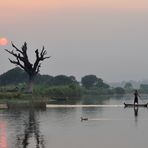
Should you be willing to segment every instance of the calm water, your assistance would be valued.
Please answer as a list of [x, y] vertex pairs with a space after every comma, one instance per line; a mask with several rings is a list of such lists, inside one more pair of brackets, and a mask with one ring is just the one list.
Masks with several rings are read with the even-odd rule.
[[[147, 136], [148, 138], [148, 109], [144, 108], [140, 108], [135, 112], [133, 108], [125, 108], [120, 106], [118, 107], [109, 107], [75, 108], [48, 108], [45, 110], [0, 110], [0, 148], [77, 148], [91, 148], [109, 148], [143, 148], [147, 147], [148, 143]], [[117, 98], [113, 97], [110, 98], [106, 97], [102, 102], [100, 97], [89, 97], [86, 99], [74, 103], [81, 104], [93, 104], [122, 105], [124, 101], [131, 102], [128, 97], [121, 97]], [[81, 122], [80, 119], [81, 115], [82, 117], [86, 117], [90, 120]]]

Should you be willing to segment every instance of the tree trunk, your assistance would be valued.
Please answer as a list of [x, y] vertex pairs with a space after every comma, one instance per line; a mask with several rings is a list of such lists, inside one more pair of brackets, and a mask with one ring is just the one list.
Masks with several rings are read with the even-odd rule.
[[27, 93], [33, 93], [33, 89], [34, 81], [34, 76], [30, 77], [29, 76], [29, 80], [27, 86]]

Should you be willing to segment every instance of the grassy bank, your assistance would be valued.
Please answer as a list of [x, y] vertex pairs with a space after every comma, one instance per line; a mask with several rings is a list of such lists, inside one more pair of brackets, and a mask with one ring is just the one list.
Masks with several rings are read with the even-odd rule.
[[81, 87], [76, 85], [57, 86], [49, 86], [51, 87], [44, 85], [35, 85], [33, 94], [28, 94], [24, 92], [26, 91], [22, 91], [22, 89], [18, 87], [14, 86], [9, 86], [1, 87], [0, 98], [0, 102], [5, 102], [13, 100], [14, 101], [32, 100], [38, 100], [47, 101], [53, 99], [63, 99], [80, 98], [82, 96], [83, 92]]
[[70, 84], [70, 85], [55, 86], [43, 85], [35, 85], [33, 94], [29, 94], [25, 93], [25, 89], [21, 89], [27, 87], [25, 86], [18, 85], [4, 86], [0, 87], [0, 101], [9, 101], [14, 100], [18, 101], [29, 100], [37, 100], [48, 101], [52, 99], [57, 100], [71, 100], [80, 98], [86, 95], [108, 95], [119, 94], [123, 94], [125, 93], [123, 89], [121, 88], [99, 88], [93, 88], [87, 89], [79, 85]]

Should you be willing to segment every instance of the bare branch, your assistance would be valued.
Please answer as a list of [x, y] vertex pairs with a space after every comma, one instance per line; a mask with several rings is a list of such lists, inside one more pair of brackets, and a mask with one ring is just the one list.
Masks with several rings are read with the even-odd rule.
[[35, 60], [34, 66], [33, 66], [35, 71], [39, 71], [37, 69], [41, 67], [39, 66], [38, 68], [38, 66], [41, 60], [42, 61], [46, 59], [51, 57], [50, 56], [48, 57], [44, 57], [47, 53], [44, 46], [43, 46], [42, 50], [39, 56], [39, 52], [38, 49], [35, 51], [36, 55], [36, 62]]
[[7, 50], [6, 48], [5, 51], [6, 51], [12, 55], [16, 57], [18, 56], [16, 55], [18, 54], [14, 53], [13, 49], [12, 51]]
[[39, 64], [36, 69], [36, 74], [39, 73], [41, 65], [42, 64]]
[[12, 61], [10, 58], [9, 60], [10, 62], [14, 64], [18, 65], [18, 62], [16, 61]]
[[50, 58], [52, 57], [50, 56], [46, 57], [44, 57], [43, 60]]
[[22, 55], [23, 52], [16, 47], [13, 43], [14, 42], [11, 42], [12, 46], [12, 47], [16, 49], [16, 51], [20, 52]]
[[44, 46], [43, 47], [40, 53], [39, 54], [39, 50], [37, 48], [35, 51], [36, 56], [36, 60], [35, 60], [34, 64], [31, 63], [28, 58], [27, 51], [27, 43], [25, 42], [21, 48], [22, 49], [17, 48], [11, 41], [12, 46], [15, 50], [15, 52], [12, 50], [5, 49], [5, 51], [12, 55], [17, 59], [15, 60], [13, 60], [9, 59], [10, 62], [21, 67], [23, 69], [24, 69], [29, 76], [29, 82], [33, 81], [35, 76], [39, 73], [41, 65], [41, 61], [45, 60], [46, 59], [51, 57], [49, 56], [44, 56], [48, 54], [47, 53]]
[[12, 42], [12, 47], [15, 48], [16, 52], [15, 53], [12, 49], [11, 51], [7, 49], [5, 49], [5, 51], [12, 55], [17, 59], [15, 60], [11, 60], [9, 59], [10, 62], [21, 67], [22, 68], [27, 72], [29, 76], [34, 77], [34, 75], [35, 75], [39, 72], [41, 65], [41, 63], [40, 62], [48, 58], [50, 58], [50, 55], [49, 57], [44, 55], [47, 55], [47, 53], [44, 46], [43, 47], [40, 53], [39, 54], [39, 50], [37, 48], [35, 51], [36, 56], [36, 60], [35, 60], [34, 64], [30, 63], [29, 58], [28, 60], [27, 49], [27, 43], [25, 42], [21, 48], [22, 49], [18, 49]]
[[44, 45], [40, 54], [40, 60], [42, 61], [48, 58], [50, 58], [50, 56], [48, 57], [43, 57], [47, 54], [47, 50], [46, 52]]
[[22, 51], [26, 53], [27, 49], [27, 43], [25, 42], [22, 47]]
[[39, 49], [35, 50], [37, 60], [38, 58], [39, 60], [39, 54], [38, 50]]
[[24, 67], [20, 62], [19, 60], [15, 61], [14, 61], [10, 59], [9, 60], [10, 62], [14, 64], [19, 66], [24, 69]]
[[45, 47], [43, 45], [42, 50], [40, 54], [40, 56], [42, 56], [44, 51], [45, 51]]

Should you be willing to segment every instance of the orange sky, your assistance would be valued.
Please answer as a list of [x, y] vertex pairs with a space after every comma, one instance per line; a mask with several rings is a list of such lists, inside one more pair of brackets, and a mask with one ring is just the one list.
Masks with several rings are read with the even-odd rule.
[[136, 11], [140, 11], [147, 10], [148, 8], [148, 0], [23, 0], [6, 0], [0, 2], [0, 8], [21, 8], [29, 8], [33, 9], [51, 8], [55, 9], [56, 8], [69, 7], [67, 8], [75, 7], [73, 8], [81, 7], [91, 8], [106, 9], [104, 8], [110, 9], [125, 10], [129, 10], [129, 11], [133, 10]]
[[[141, 78], [147, 78], [148, 70], [143, 65], [148, 62], [147, 58], [148, 52], [148, 44], [147, 40], [148, 36], [148, 0], [0, 0], [0, 37], [5, 37], [12, 41], [18, 45], [25, 41], [30, 42], [31, 48], [39, 48], [42, 44], [47, 48], [49, 53], [53, 58], [53, 62], [49, 60], [51, 70], [47, 64], [42, 70], [45, 74], [58, 75], [59, 73], [77, 75], [79, 78], [87, 73], [93, 73], [98, 75], [98, 76], [110, 81], [126, 80], [126, 79], [130, 80], [134, 79], [137, 80], [141, 80]], [[6, 71], [12, 67], [11, 63], [7, 60], [8, 55], [4, 53], [4, 56], [1, 56], [0, 61], [3, 65], [0, 72]], [[104, 63], [104, 57], [106, 57], [106, 61]], [[115, 70], [110, 71], [110, 68]], [[32, 54], [29, 55], [34, 58]], [[142, 75], [138, 73], [143, 73]]]
[[70, 12], [71, 8], [75, 13], [75, 11], [78, 12], [77, 8], [80, 10], [78, 11], [88, 10], [92, 11], [94, 10], [101, 11], [104, 13], [108, 13], [113, 12], [118, 13], [119, 10], [119, 12], [132, 13], [143, 13], [148, 12], [148, 0], [2, 0], [4, 1], [0, 1], [0, 18], [4, 23], [7, 22], [12, 22], [21, 18], [25, 18], [29, 16], [32, 14], [37, 15], [41, 13], [42, 13], [43, 10], [45, 14], [49, 12], [53, 12], [57, 11], [61, 9], [69, 9]]

